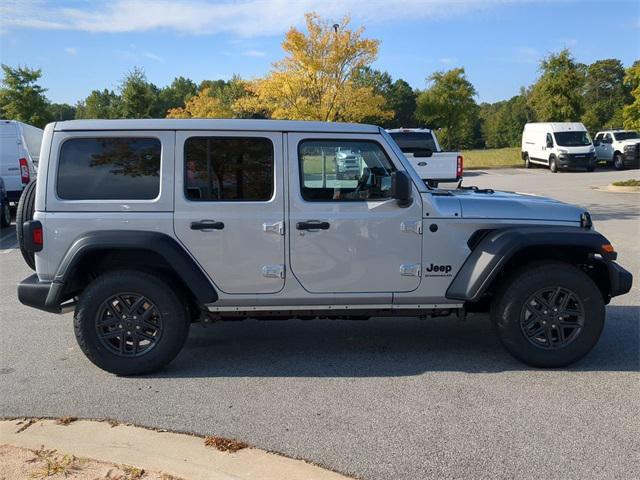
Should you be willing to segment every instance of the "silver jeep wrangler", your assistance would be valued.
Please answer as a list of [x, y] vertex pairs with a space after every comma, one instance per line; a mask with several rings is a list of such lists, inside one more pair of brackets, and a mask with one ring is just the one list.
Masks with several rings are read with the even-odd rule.
[[[192, 322], [249, 318], [350, 318], [453, 315], [461, 319], [469, 311], [490, 311], [501, 341], [509, 352], [530, 366], [557, 367], [573, 363], [592, 349], [602, 332], [607, 302], [631, 289], [632, 275], [615, 263], [616, 253], [605, 237], [593, 230], [588, 212], [547, 198], [473, 188], [431, 189], [419, 177], [388, 133], [376, 126], [265, 120], [84, 120], [48, 124], [43, 138], [38, 180], [25, 189], [18, 210], [19, 242], [26, 263], [37, 272], [18, 285], [18, 297], [23, 304], [53, 313], [74, 311], [74, 330], [81, 349], [98, 367], [123, 376], [154, 371], [168, 364], [181, 350]], [[357, 152], [364, 165], [359, 176], [345, 180], [330, 166], [346, 151]]]

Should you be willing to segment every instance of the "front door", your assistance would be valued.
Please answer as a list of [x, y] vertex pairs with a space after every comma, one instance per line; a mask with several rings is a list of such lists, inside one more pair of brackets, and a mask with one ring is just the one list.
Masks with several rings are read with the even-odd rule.
[[415, 290], [420, 285], [422, 244], [422, 207], [420, 197], [414, 185], [414, 202], [404, 209], [391, 196], [391, 173], [402, 166], [393, 162], [394, 154], [383, 146], [376, 135], [318, 134], [289, 133], [288, 137], [290, 209], [288, 228], [290, 239], [290, 258], [292, 273], [307, 291], [313, 293], [406, 292]]
[[176, 133], [175, 174], [175, 203], [174, 224], [175, 234], [222, 292], [233, 294], [248, 293], [276, 293], [284, 287], [284, 188], [282, 134], [267, 132], [244, 134], [210, 131], [184, 131]]

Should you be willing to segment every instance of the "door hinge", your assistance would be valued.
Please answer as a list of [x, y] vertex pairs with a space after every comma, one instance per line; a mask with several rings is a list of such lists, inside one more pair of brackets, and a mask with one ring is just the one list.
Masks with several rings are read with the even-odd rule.
[[400, 274], [403, 276], [408, 276], [421, 277], [421, 263], [415, 263], [413, 264], [404, 264], [400, 265]]
[[275, 233], [280, 235], [284, 235], [285, 231], [284, 222], [280, 221], [278, 222], [272, 223], [270, 224], [265, 222], [262, 226], [263, 227], [263, 231], [267, 233]]
[[422, 220], [419, 220], [415, 221], [408, 221], [402, 222], [400, 228], [402, 232], [411, 232], [415, 233], [419, 235], [422, 234]]
[[284, 265], [266, 265], [262, 267], [262, 276], [269, 278], [278, 278], [285, 279], [285, 269]]

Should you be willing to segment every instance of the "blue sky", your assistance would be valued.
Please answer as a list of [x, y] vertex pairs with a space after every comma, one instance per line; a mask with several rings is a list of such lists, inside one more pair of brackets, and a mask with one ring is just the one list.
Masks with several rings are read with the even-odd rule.
[[303, 26], [304, 12], [315, 11], [329, 19], [338, 19], [345, 14], [351, 14], [353, 25], [366, 27], [365, 36], [381, 40], [379, 56], [373, 67], [388, 71], [394, 78], [404, 78], [415, 88], [425, 88], [425, 77], [434, 71], [463, 66], [478, 92], [478, 101], [494, 101], [511, 97], [537, 77], [539, 58], [568, 46], [579, 61], [586, 63], [605, 58], [619, 58], [627, 66], [640, 58], [640, 2], [631, 0], [613, 1], [430, 0], [241, 0], [230, 1], [176, 0], [47, 1], [30, 0], [1, 0], [0, 5], [0, 56], [2, 63], [43, 69], [42, 83], [51, 101], [74, 103], [95, 89], [116, 88], [123, 75], [135, 66], [143, 67], [149, 80], [161, 87], [179, 74], [199, 82], [204, 79], [229, 78], [235, 73], [250, 78], [266, 74], [272, 62], [284, 57], [280, 45], [284, 34], [290, 26]]

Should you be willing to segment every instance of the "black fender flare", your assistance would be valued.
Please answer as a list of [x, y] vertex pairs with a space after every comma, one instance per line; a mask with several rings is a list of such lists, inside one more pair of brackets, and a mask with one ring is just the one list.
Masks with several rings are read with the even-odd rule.
[[73, 242], [63, 257], [54, 276], [45, 302], [45, 306], [54, 308], [60, 305], [65, 286], [74, 269], [85, 256], [101, 250], [130, 250], [151, 251], [161, 256], [191, 291], [198, 303], [202, 305], [217, 301], [218, 295], [210, 280], [197, 263], [173, 237], [162, 233], [149, 231], [121, 230], [105, 230], [85, 233]]
[[463, 264], [446, 291], [445, 297], [449, 299], [474, 302], [480, 299], [495, 278], [507, 262], [519, 251], [528, 247], [571, 247], [594, 253], [600, 254], [608, 261], [615, 260], [615, 253], [608, 254], [603, 252], [601, 246], [610, 243], [603, 235], [595, 231], [579, 227], [531, 226], [533, 227], [517, 227], [493, 230], [486, 234], [477, 244]]

